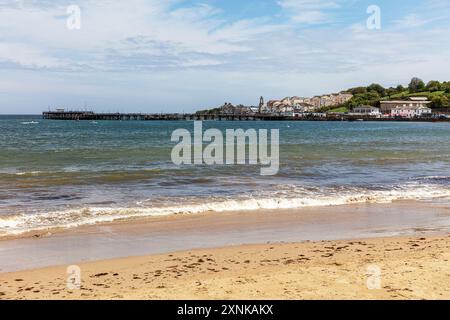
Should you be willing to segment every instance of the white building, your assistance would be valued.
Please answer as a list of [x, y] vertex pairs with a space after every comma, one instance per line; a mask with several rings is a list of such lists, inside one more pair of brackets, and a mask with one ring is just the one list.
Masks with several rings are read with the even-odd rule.
[[372, 106], [360, 106], [355, 108], [354, 108], [352, 113], [349, 114], [353, 115], [357, 115], [374, 116], [380, 116], [381, 114], [380, 109]]
[[312, 105], [305, 103], [298, 103], [294, 105], [294, 109], [298, 111], [298, 112], [302, 112], [304, 113], [309, 112], [313, 112], [315, 109], [316, 108]]
[[385, 101], [381, 101], [380, 104], [381, 108], [381, 112], [384, 114], [391, 114], [393, 109], [395, 109], [399, 107], [404, 109], [409, 108], [414, 108], [427, 107], [427, 106], [432, 103], [425, 97], [410, 97], [409, 100], [401, 100]]
[[399, 106], [391, 110], [391, 116], [395, 117], [412, 118], [417, 117], [428, 116], [432, 114], [432, 109], [431, 109], [427, 107], [419, 106]]

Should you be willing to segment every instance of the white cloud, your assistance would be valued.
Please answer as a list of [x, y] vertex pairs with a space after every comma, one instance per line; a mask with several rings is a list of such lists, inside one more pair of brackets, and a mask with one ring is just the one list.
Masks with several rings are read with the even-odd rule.
[[332, 22], [332, 17], [328, 11], [335, 9], [337, 9], [341, 6], [337, 2], [333, 1], [325, 0], [279, 0], [278, 5], [285, 10], [288, 15], [290, 15], [293, 22], [303, 24], [317, 24], [321, 23]]
[[447, 0], [425, 0], [424, 3], [426, 7], [433, 9], [439, 9], [450, 8], [450, 2]]
[[53, 58], [36, 47], [32, 47], [25, 44], [17, 43], [7, 43], [9, 44], [0, 43], [0, 63], [12, 63], [20, 65], [26, 68], [39, 68], [48, 69], [59, 68], [64, 66], [64, 64], [61, 60]]
[[[29, 55], [30, 61], [26, 61], [26, 55], [21, 60], [10, 58], [11, 62], [23, 67], [62, 67], [71, 68], [83, 66], [89, 69], [120, 69], [127, 66], [121, 64], [141, 59], [140, 68], [154, 68], [153, 60], [159, 60], [158, 68], [203, 65], [206, 60], [211, 60], [210, 55], [228, 55], [249, 50], [245, 42], [257, 36], [274, 30], [272, 24], [254, 20], [240, 20], [231, 24], [218, 17], [221, 11], [207, 4], [171, 9], [174, 3], [179, 4], [179, 1], [143, 0], [131, 0], [127, 2], [80, 0], [81, 14], [81, 30], [67, 30], [66, 25], [65, 6], [58, 4], [41, 7], [36, 5], [0, 7], [0, 30], [3, 37], [3, 46], [8, 46], [21, 38], [34, 53]], [[36, 53], [43, 48], [50, 54], [46, 57]], [[199, 59], [199, 63], [194, 63], [194, 59]], [[61, 60], [60, 55], [66, 57]]]
[[340, 7], [338, 3], [334, 1], [324, 0], [279, 0], [278, 3], [281, 7], [288, 9], [299, 10], [306, 10], [327, 9], [335, 9]]
[[423, 19], [421, 18], [416, 14], [411, 14], [407, 15], [401, 19], [394, 21], [394, 22], [398, 27], [405, 28], [413, 28], [422, 26], [430, 22], [430, 20]]
[[308, 11], [304, 13], [299, 13], [295, 14], [292, 18], [293, 21], [298, 23], [313, 24], [320, 23], [327, 20], [328, 19], [328, 15], [320, 11]]
[[[305, 95], [318, 94], [372, 82], [393, 85], [415, 76], [445, 80], [445, 72], [450, 69], [450, 44], [441, 40], [448, 32], [448, 26], [423, 22], [436, 21], [436, 15], [422, 10], [419, 15], [408, 15], [391, 25], [385, 24], [380, 31], [367, 30], [364, 21], [355, 24], [352, 20], [347, 27], [326, 26], [331, 14], [337, 14], [341, 1], [278, 0], [280, 11], [271, 16], [246, 18], [230, 17], [211, 5], [188, 5], [182, 0], [145, 0], [114, 1], [77, 0], [82, 10], [82, 30], [69, 31], [66, 27], [66, 5], [70, 1], [16, 1], [14, 6], [0, 2], [0, 65], [2, 73], [0, 88], [4, 105], [15, 96], [17, 101], [24, 101], [22, 82], [30, 94], [30, 105], [38, 106], [90, 101], [103, 108], [130, 99], [131, 103], [142, 106], [166, 105], [192, 107], [219, 105], [226, 100], [238, 103], [258, 103], [252, 100], [262, 95], [268, 98], [278, 98], [284, 95]], [[320, 29], [310, 26], [321, 22]], [[38, 95], [40, 100], [33, 101]], [[361, 13], [364, 20], [364, 9]]]
[[[406, 59], [427, 57], [434, 55], [428, 50], [423, 50], [423, 40], [418, 42], [417, 33], [406, 33], [385, 29], [381, 33], [371, 32], [362, 26], [354, 25], [347, 28], [296, 31], [296, 25], [320, 23], [328, 18], [328, 11], [339, 8], [338, 1], [279, 0], [278, 4], [286, 10], [292, 10], [292, 23], [271, 20], [269, 17], [237, 20], [230, 23], [219, 9], [208, 5], [180, 6], [180, 0], [165, 1], [159, 0], [130, 0], [126, 2], [79, 0], [82, 11], [82, 30], [69, 31], [65, 26], [65, 5], [50, 2], [44, 6], [28, 5], [20, 9], [16, 7], [0, 7], [0, 31], [3, 36], [0, 45], [0, 61], [17, 67], [69, 71], [132, 71], [136, 72], [172, 70], [187, 68], [210, 68], [214, 70], [296, 70], [300, 72], [310, 72], [314, 70], [325, 70], [329, 72], [339, 72], [360, 67], [363, 63], [398, 61], [399, 57], [396, 52], [405, 52]], [[427, 22], [416, 15], [409, 15], [395, 23], [397, 27], [419, 26]], [[440, 51], [446, 51], [439, 40]]]

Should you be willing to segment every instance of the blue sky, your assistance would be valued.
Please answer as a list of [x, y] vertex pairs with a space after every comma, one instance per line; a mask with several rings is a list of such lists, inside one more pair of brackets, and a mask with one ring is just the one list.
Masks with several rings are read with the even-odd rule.
[[[387, 86], [407, 83], [411, 77], [418, 76], [426, 80], [450, 80], [450, 0], [399, 1], [363, 0], [130, 0], [0, 0], [0, 113], [38, 113], [50, 107], [82, 108], [86, 105], [97, 111], [184, 112], [220, 105], [226, 101], [234, 103], [257, 104], [261, 95], [268, 99], [282, 98], [286, 96], [310, 96], [377, 82]], [[69, 5], [78, 5], [81, 10], [81, 30], [70, 30], [66, 27], [67, 15], [66, 10]], [[367, 28], [367, 7], [377, 5], [381, 11], [381, 29], [373, 30]]]

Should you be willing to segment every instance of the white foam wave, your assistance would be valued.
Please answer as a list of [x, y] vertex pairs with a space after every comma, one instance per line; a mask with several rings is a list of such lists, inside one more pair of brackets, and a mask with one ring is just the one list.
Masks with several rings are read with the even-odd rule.
[[363, 203], [390, 203], [397, 200], [424, 200], [438, 198], [450, 198], [450, 190], [436, 185], [414, 185], [416, 186], [400, 187], [388, 191], [358, 190], [354, 189], [328, 195], [323, 193], [319, 194], [314, 193], [300, 196], [289, 195], [284, 191], [284, 196], [232, 199], [217, 199], [206, 203], [204, 199], [175, 205], [122, 208], [106, 207], [93, 207], [35, 214], [25, 214], [0, 216], [0, 235], [16, 235], [31, 231], [47, 230], [53, 228], [72, 228], [84, 225], [90, 225], [99, 223], [112, 222], [117, 220], [138, 218], [154, 216], [163, 216], [179, 214], [193, 214], [209, 212], [215, 212], [246, 211], [266, 209], [270, 210], [285, 209], [297, 209], [305, 207], [335, 206], [340, 205]]
[[32, 171], [28, 172], [17, 172], [14, 174], [18, 176], [33, 175], [38, 175], [42, 173], [42, 171]]
[[418, 181], [422, 180], [423, 181], [429, 180], [427, 181], [444, 181], [449, 180], [450, 182], [450, 176], [425, 176], [423, 177], [419, 177], [414, 179], [414, 180]]
[[27, 122], [21, 122], [22, 125], [30, 125], [39, 124], [39, 122], [33, 121], [29, 121]]

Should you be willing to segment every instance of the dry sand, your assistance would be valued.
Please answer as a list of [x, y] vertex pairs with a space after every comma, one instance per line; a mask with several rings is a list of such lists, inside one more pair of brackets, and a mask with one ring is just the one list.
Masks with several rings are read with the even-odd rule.
[[[450, 299], [450, 237], [446, 235], [439, 237], [415, 238], [388, 238], [357, 240], [254, 245], [188, 251], [170, 254], [119, 259], [80, 264], [82, 284], [80, 290], [69, 291], [66, 286], [66, 266], [0, 274], [0, 299]], [[381, 271], [379, 289], [368, 289], [368, 283], [376, 287], [378, 279], [375, 273], [378, 267]]]

